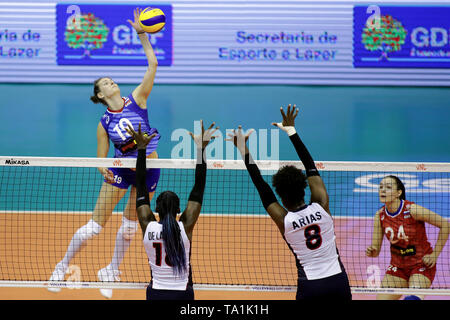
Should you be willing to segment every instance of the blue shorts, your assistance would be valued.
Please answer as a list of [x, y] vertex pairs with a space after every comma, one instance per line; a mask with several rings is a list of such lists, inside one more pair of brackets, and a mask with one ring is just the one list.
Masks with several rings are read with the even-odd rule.
[[[114, 182], [110, 184], [119, 188], [124, 189], [128, 189], [130, 185], [136, 186], [136, 171], [128, 168], [108, 168], [113, 172], [114, 178]], [[148, 192], [155, 192], [159, 179], [160, 175], [160, 168], [150, 168], [152, 169], [147, 169], [146, 174], [146, 183]], [[103, 181], [107, 182], [106, 179]]]

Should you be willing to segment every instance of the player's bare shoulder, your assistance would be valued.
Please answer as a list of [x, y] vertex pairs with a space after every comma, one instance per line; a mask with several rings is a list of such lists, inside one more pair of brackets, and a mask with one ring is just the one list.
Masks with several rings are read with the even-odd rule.
[[384, 207], [382, 207], [378, 209], [375, 214], [374, 219], [379, 220], [380, 220], [381, 216], [382, 218], [382, 214], [384, 211]]

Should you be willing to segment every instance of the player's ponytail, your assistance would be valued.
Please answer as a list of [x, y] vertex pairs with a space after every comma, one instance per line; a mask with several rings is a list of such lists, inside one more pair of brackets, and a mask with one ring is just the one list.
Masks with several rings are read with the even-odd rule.
[[397, 188], [397, 190], [401, 190], [402, 192], [402, 193], [399, 198], [402, 200], [406, 200], [405, 187], [403, 183], [398, 177], [393, 175], [389, 175], [388, 178], [391, 178], [395, 180]]
[[106, 106], [108, 106], [108, 105], [104, 99], [102, 99], [98, 98], [97, 94], [101, 91], [100, 90], [98, 83], [101, 82], [99, 81], [105, 78], [103, 77], [101, 77], [94, 81], [94, 88], [93, 93], [94, 93], [90, 98], [91, 101], [96, 104], [100, 103]]
[[187, 269], [186, 263], [185, 250], [180, 228], [176, 218], [177, 213], [179, 213], [179, 199], [177, 195], [170, 191], [165, 191], [159, 195], [156, 201], [156, 212], [158, 212], [162, 226], [162, 237], [167, 257], [169, 264], [173, 266], [174, 274], [180, 274]]

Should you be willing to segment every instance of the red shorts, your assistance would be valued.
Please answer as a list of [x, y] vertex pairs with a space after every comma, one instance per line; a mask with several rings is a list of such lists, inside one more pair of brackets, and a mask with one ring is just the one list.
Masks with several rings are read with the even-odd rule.
[[414, 274], [419, 274], [423, 275], [429, 279], [431, 284], [433, 282], [436, 272], [436, 263], [433, 268], [428, 268], [422, 263], [420, 264], [419, 264], [408, 267], [401, 268], [394, 265], [390, 264], [386, 272], [386, 274], [388, 274], [394, 276], [399, 277], [409, 282], [409, 278]]

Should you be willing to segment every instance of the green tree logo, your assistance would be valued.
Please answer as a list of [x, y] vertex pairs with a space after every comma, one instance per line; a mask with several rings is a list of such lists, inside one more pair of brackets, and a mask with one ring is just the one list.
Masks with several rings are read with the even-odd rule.
[[66, 26], [65, 35], [65, 40], [69, 47], [74, 49], [85, 48], [83, 56], [90, 56], [92, 50], [94, 50], [102, 48], [107, 39], [109, 33], [109, 29], [102, 20], [96, 17], [91, 13], [83, 14], [78, 15], [72, 19], [69, 19]]
[[371, 24], [368, 23], [363, 30], [362, 37], [362, 42], [367, 50], [372, 51], [382, 51], [379, 60], [385, 59], [388, 60], [388, 53], [401, 50], [401, 46], [405, 43], [407, 32], [400, 22], [392, 17], [391, 15], [385, 15], [380, 17], [379, 21], [375, 24], [375, 20], [371, 20]]

